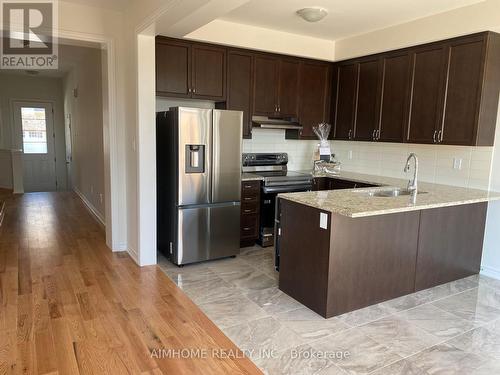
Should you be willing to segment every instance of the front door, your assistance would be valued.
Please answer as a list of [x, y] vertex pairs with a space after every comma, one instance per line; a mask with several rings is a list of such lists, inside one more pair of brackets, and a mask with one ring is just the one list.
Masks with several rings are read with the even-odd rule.
[[13, 102], [15, 134], [17, 135], [17, 144], [23, 151], [24, 190], [27, 192], [42, 191], [53, 191], [57, 189], [55, 160], [53, 108], [51, 103], [35, 102]]

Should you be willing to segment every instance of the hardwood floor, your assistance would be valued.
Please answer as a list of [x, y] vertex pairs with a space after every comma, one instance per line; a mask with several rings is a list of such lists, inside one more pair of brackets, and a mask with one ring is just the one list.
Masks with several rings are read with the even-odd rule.
[[[157, 266], [139, 268], [126, 253], [112, 253], [106, 246], [103, 232], [73, 193], [36, 193], [7, 197], [5, 218], [0, 230], [0, 374], [104, 374], [261, 374], [258, 368], [249, 360], [241, 356], [236, 347], [184, 294]], [[196, 357], [184, 360], [179, 352], [172, 352], [170, 358], [159, 358], [161, 354], [169, 354], [167, 349], [189, 349]], [[221, 358], [221, 353], [230, 356], [237, 353], [239, 358]]]

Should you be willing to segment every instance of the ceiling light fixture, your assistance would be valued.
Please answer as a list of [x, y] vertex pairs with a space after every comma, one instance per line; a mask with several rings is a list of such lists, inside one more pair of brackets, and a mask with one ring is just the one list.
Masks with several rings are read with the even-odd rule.
[[318, 7], [307, 7], [309, 8], [304, 8], [299, 10], [296, 12], [300, 17], [309, 22], [317, 22], [323, 19], [328, 13], [326, 9]]

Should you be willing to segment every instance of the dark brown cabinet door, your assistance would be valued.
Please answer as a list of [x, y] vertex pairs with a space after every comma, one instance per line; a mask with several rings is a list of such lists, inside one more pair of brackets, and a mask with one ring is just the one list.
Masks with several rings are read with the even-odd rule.
[[442, 110], [444, 102], [444, 80], [446, 65], [446, 60], [445, 47], [441, 45], [433, 46], [417, 49], [413, 54], [413, 78], [412, 97], [408, 135], [408, 141], [415, 143], [434, 143], [435, 141], [437, 132], [441, 127]]
[[411, 72], [411, 60], [409, 52], [383, 57], [383, 77], [380, 120], [379, 140], [391, 142], [404, 142], [406, 137], [405, 132], [408, 122], [409, 96]]
[[156, 43], [156, 87], [157, 95], [161, 96], [184, 97], [190, 97], [190, 44], [176, 41], [162, 41]]
[[351, 64], [337, 66], [337, 89], [335, 111], [335, 139], [352, 139], [353, 136], [355, 111], [356, 107], [357, 87], [358, 69], [359, 65], [356, 63], [349, 63]]
[[442, 135], [441, 139], [442, 143], [458, 145], [471, 145], [475, 144], [476, 125], [478, 120], [483, 61], [485, 44], [483, 38], [476, 38], [476, 39], [452, 43], [449, 48], [449, 53], [448, 82], [443, 125]]
[[281, 116], [297, 118], [298, 91], [299, 71], [299, 60], [281, 60], [280, 64], [279, 79], [279, 90], [278, 111]]
[[375, 132], [378, 128], [379, 118], [379, 111], [381, 87], [381, 78], [380, 59], [377, 58], [366, 61], [359, 62], [358, 86], [354, 140], [375, 140]]
[[223, 100], [225, 96], [226, 62], [226, 49], [201, 45], [192, 45], [192, 97], [202, 99]]
[[229, 51], [227, 58], [227, 101], [226, 108], [230, 110], [238, 110], [243, 111], [243, 137], [247, 138], [251, 136], [251, 112], [252, 114], [251, 104], [253, 60], [252, 55], [243, 52], [233, 51]]
[[329, 122], [330, 98], [330, 91], [331, 72], [329, 64], [321, 63], [317, 63], [305, 61], [300, 64], [298, 99], [298, 116], [299, 122], [303, 127], [300, 137], [317, 139], [313, 132], [312, 127], [324, 122]]
[[254, 60], [254, 93], [253, 97], [254, 105], [253, 111], [255, 115], [271, 116], [277, 114], [277, 105], [279, 70], [279, 61], [277, 58], [257, 55]]

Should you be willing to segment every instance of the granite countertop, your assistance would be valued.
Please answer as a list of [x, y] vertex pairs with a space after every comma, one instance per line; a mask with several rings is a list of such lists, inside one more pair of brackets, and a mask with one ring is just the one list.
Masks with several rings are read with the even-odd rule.
[[327, 177], [379, 185], [381, 187], [370, 188], [290, 193], [280, 194], [278, 197], [345, 216], [354, 218], [435, 208], [500, 200], [500, 193], [482, 190], [419, 182], [419, 192], [414, 202], [411, 196], [387, 197], [370, 196], [369, 193], [379, 190], [387, 190], [391, 188], [406, 188], [408, 181], [403, 179], [369, 175], [342, 171], [337, 175], [313, 174], [314, 177]]
[[241, 177], [241, 181], [259, 181], [263, 180], [263, 177], [252, 173], [249, 173], [243, 172]]

